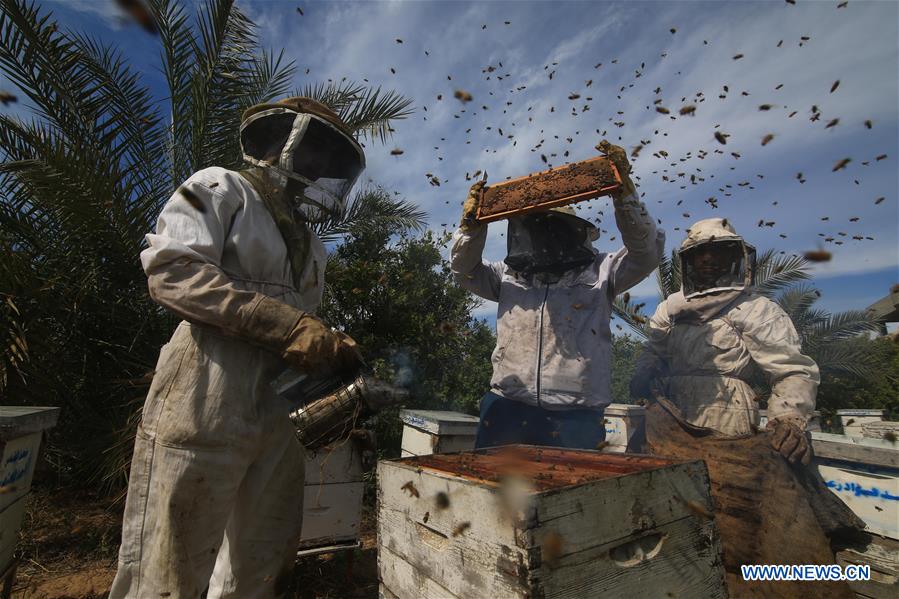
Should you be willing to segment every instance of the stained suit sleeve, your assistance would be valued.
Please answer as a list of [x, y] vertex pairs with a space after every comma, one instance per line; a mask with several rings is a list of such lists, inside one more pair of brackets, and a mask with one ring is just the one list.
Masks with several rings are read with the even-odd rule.
[[141, 254], [141, 262], [148, 279], [149, 294], [154, 301], [187, 321], [212, 327], [224, 333], [276, 350], [300, 319], [302, 312], [254, 291], [238, 288], [221, 267], [222, 254], [230, 225], [241, 205], [241, 200], [227, 180], [212, 182], [195, 174], [170, 199], [160, 213], [155, 233], [147, 235], [148, 247]]
[[487, 300], [498, 302], [501, 282], [504, 266], [503, 262], [492, 262], [484, 261], [482, 256], [487, 236], [487, 225], [474, 225], [465, 229], [460, 228], [455, 231], [451, 251], [451, 269], [457, 284], [471, 292]]
[[664, 251], [665, 235], [663, 230], [657, 228], [655, 223], [635, 192], [619, 199], [613, 199], [616, 224], [625, 245], [612, 256], [611, 278], [613, 295], [618, 295], [634, 286], [651, 273], [658, 265]]
[[768, 378], [771, 388], [771, 395], [768, 401], [768, 420], [787, 417], [798, 418], [806, 421], [812, 416], [815, 407], [817, 387], [820, 381], [819, 370], [814, 360], [801, 352], [801, 341], [789, 316], [775, 303], [763, 297], [743, 321], [742, 335], [751, 357]]
[[669, 362], [668, 345], [668, 337], [671, 327], [670, 319], [668, 315], [666, 302], [662, 301], [657, 307], [646, 328], [647, 338], [642, 350], [637, 359], [633, 378], [637, 380], [647, 380], [667, 376]]

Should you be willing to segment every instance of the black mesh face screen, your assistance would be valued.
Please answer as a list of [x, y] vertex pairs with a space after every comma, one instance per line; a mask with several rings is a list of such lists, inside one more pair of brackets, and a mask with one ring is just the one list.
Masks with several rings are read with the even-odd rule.
[[276, 163], [292, 130], [296, 114], [288, 112], [262, 117], [248, 124], [241, 132], [241, 143], [245, 154], [257, 160]]
[[354, 181], [363, 169], [362, 161], [356, 147], [340, 132], [312, 117], [302, 138], [293, 153], [293, 171], [298, 173], [313, 181], [323, 178]]
[[[680, 252], [683, 290], [685, 296], [709, 289], [742, 287], [746, 285], [747, 262], [742, 242], [730, 240], [710, 240]], [[749, 268], [753, 267], [754, 253], [749, 253]]]
[[591, 263], [595, 255], [586, 245], [589, 225], [578, 217], [550, 211], [510, 219], [508, 228], [507, 255], [505, 263], [515, 270], [528, 274], [540, 272], [558, 274]]

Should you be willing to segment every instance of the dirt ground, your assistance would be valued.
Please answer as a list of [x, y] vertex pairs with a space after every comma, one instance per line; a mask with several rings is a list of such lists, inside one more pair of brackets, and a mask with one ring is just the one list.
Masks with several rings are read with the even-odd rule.
[[[78, 495], [36, 487], [32, 491], [18, 546], [18, 553], [21, 559], [12, 595], [13, 599], [106, 599], [115, 572], [116, 557], [120, 536], [122, 506], [107, 508], [109, 501], [86, 495]], [[295, 569], [296, 597], [305, 599], [356, 598], [377, 598], [376, 526], [373, 511], [367, 508], [363, 513], [362, 548], [356, 551], [310, 557], [298, 561]]]

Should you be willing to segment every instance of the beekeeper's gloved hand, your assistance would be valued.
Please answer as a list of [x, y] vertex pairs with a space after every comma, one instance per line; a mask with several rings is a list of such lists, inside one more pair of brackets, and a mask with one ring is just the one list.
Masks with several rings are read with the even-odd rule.
[[357, 345], [353, 339], [344, 333], [332, 330], [319, 319], [305, 312], [287, 336], [287, 343], [281, 355], [290, 367], [302, 373], [328, 375], [332, 374], [353, 373], [362, 365], [362, 358]]
[[486, 183], [485, 181], [479, 181], [471, 186], [468, 196], [463, 205], [462, 218], [460, 224], [460, 228], [467, 231], [471, 230], [481, 225], [477, 220], [477, 216], [481, 192]]
[[810, 462], [813, 454], [809, 437], [805, 430], [805, 422], [798, 418], [785, 417], [769, 421], [766, 427], [771, 445], [777, 451], [792, 464], [800, 463], [807, 466]]
[[613, 145], [606, 140], [602, 140], [595, 148], [601, 152], [614, 164], [621, 178], [622, 182], [621, 187], [610, 195], [616, 200], [636, 192], [635, 187], [630, 178], [631, 167], [628, 160], [626, 151], [620, 146]]

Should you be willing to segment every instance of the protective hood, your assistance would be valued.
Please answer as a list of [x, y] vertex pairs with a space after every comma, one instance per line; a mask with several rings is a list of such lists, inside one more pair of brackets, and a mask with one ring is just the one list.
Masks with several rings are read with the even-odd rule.
[[[737, 233], [727, 219], [714, 218], [699, 221], [688, 229], [688, 235], [677, 252], [682, 280], [681, 290], [685, 299], [703, 296], [724, 291], [742, 290], [752, 285], [754, 281], [756, 252], [754, 247], [746, 243]], [[693, 264], [697, 255], [709, 249], [719, 257], [718, 267], [712, 276], [698, 271]]]
[[365, 158], [361, 147], [349, 133], [336, 115], [324, 106], [306, 98], [289, 98], [278, 103], [255, 106], [245, 112], [240, 130], [240, 142], [244, 160], [266, 170], [273, 181], [289, 196], [306, 221], [319, 222], [339, 213], [346, 207], [348, 195], [365, 166]]
[[592, 263], [596, 257], [590, 242], [596, 238], [597, 230], [591, 223], [574, 215], [574, 210], [562, 208], [539, 212], [509, 219], [507, 237], [507, 255], [504, 261], [509, 267], [523, 274], [547, 274], [560, 275], [566, 272]]

